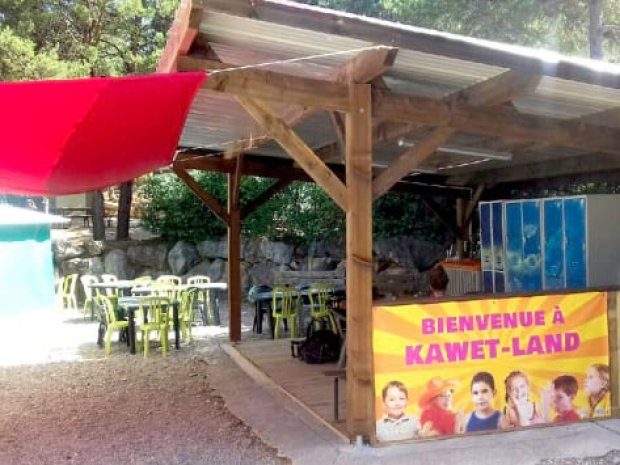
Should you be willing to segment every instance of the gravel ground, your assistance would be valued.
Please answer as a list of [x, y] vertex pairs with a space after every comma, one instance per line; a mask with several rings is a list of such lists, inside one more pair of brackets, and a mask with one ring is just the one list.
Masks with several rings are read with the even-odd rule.
[[541, 461], [539, 465], [620, 465], [620, 450], [613, 450], [603, 456], [597, 457], [575, 458], [550, 459]]
[[222, 399], [209, 386], [210, 363], [217, 366], [217, 357], [223, 357], [213, 336], [207, 337], [208, 328], [198, 327], [195, 341], [163, 359], [156, 349], [149, 359], [128, 355], [127, 347], [115, 342], [112, 355], [106, 358], [94, 342], [96, 335], [96, 324], [79, 317], [65, 318], [61, 321], [51, 317], [41, 327], [33, 328], [23, 350], [17, 350], [20, 336], [12, 332], [0, 342], [0, 465], [55, 464], [153, 465], [236, 464], [289, 464], [290, 460], [278, 456], [277, 451], [266, 444], [246, 425], [230, 413]]

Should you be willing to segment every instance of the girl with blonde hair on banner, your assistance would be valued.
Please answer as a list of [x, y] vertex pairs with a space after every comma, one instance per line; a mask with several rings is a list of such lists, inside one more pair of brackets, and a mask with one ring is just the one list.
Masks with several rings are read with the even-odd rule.
[[584, 385], [584, 390], [587, 395], [588, 406], [580, 410], [582, 418], [592, 418], [609, 416], [611, 412], [610, 403], [610, 383], [609, 366], [602, 364], [594, 364], [589, 366], [586, 375]]
[[528, 426], [534, 424], [541, 423], [542, 419], [537, 409], [536, 403], [530, 400], [530, 384], [528, 376], [522, 371], [516, 370], [509, 373], [505, 379], [506, 397], [506, 404], [502, 421], [502, 427], [507, 428]]

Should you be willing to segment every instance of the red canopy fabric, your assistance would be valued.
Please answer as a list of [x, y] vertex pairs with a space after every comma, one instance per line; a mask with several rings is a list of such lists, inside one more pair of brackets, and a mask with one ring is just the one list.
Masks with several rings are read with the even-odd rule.
[[206, 74], [202, 73], [175, 73], [117, 78], [96, 78], [62, 81], [43, 81], [8, 83], [0, 83], [0, 192], [16, 194], [43, 195], [61, 195], [90, 191], [121, 183], [166, 165], [171, 162], [191, 102]]

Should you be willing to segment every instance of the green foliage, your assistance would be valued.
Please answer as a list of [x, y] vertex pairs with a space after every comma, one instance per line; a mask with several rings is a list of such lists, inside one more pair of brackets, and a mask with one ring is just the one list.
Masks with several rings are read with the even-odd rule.
[[[247, 217], [243, 223], [243, 234], [256, 237], [266, 237], [273, 240], [285, 240], [302, 242], [314, 240], [332, 235], [342, 236], [344, 229], [344, 215], [322, 191], [313, 184], [301, 183], [294, 183], [285, 190], [277, 194]], [[160, 173], [148, 177], [140, 187], [141, 193], [147, 200], [147, 204], [143, 211], [142, 223], [145, 228], [159, 234], [170, 241], [182, 239], [197, 241], [209, 238], [218, 238], [226, 233], [226, 228], [200, 200], [172, 173]], [[227, 191], [225, 176], [217, 173], [199, 172], [192, 175], [203, 188], [223, 205], [226, 205]], [[268, 179], [247, 177], [242, 180], [241, 189], [241, 201], [242, 207], [267, 189], [274, 182]]]
[[[345, 232], [345, 215], [322, 189], [311, 183], [296, 182], [274, 196], [244, 220], [242, 226], [243, 234], [250, 237], [264, 237], [274, 240], [284, 240], [295, 243], [308, 243], [323, 239], [343, 240]], [[226, 233], [226, 228], [173, 173], [160, 173], [148, 177], [140, 187], [141, 193], [148, 201], [143, 211], [142, 224], [145, 228], [171, 241], [183, 239], [196, 242], [209, 238], [218, 238]], [[375, 237], [388, 237], [407, 234], [438, 242], [445, 242], [445, 228], [441, 226], [435, 216], [426, 209], [414, 195], [386, 194], [375, 203]], [[224, 206], [226, 203], [227, 192], [225, 176], [215, 173], [199, 172], [193, 174], [198, 183]], [[242, 180], [241, 191], [241, 205], [245, 205], [269, 187], [274, 181], [260, 178], [247, 177]], [[445, 199], [436, 201], [446, 203]]]
[[79, 64], [60, 60], [55, 49], [35, 53], [35, 44], [31, 41], [15, 35], [12, 30], [6, 27], [0, 27], [0, 79], [9, 81], [24, 80], [34, 80], [50, 78], [68, 78], [83, 75], [85, 70]]
[[[34, 56], [33, 60], [47, 71], [36, 74], [27, 68], [20, 74], [18, 69], [0, 69], [0, 80], [13, 80], [52, 77], [120, 75], [149, 72], [155, 68], [165, 41], [166, 33], [178, 4], [178, 0], [92, 0], [88, 2], [77, 0], [0, 0], [0, 27], [16, 38], [21, 38], [25, 44], [17, 48], [30, 50]], [[0, 57], [7, 57], [7, 51], [15, 50], [16, 44], [0, 41]], [[9, 57], [11, 63], [21, 63]], [[16, 57], [15, 51], [10, 57]]]
[[[449, 238], [449, 234], [446, 228], [432, 211], [428, 209], [418, 195], [402, 193], [387, 193], [375, 201], [373, 215], [373, 234], [375, 238], [409, 235], [420, 239], [438, 243], [445, 243]], [[433, 198], [446, 212], [454, 210], [454, 200], [443, 198]], [[455, 218], [455, 213], [450, 216]]]
[[[589, 56], [588, 37], [589, 20], [588, 9], [590, 2], [586, 0], [385, 0], [296, 0], [300, 3], [315, 5], [404, 23], [421, 27], [508, 43], [547, 49], [563, 53], [585, 57]], [[604, 0], [603, 23], [611, 26], [605, 28], [604, 39], [604, 56], [606, 61], [618, 61], [620, 57], [620, 0]]]

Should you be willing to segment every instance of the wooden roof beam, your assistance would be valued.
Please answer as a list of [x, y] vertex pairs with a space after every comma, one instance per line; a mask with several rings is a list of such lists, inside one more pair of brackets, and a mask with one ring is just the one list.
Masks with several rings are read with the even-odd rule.
[[541, 75], [531, 75], [509, 70], [449, 96], [443, 100], [450, 105], [462, 105], [476, 107], [494, 107], [509, 102], [518, 96], [533, 92], [536, 88], [541, 79]]
[[348, 107], [348, 89], [346, 85], [327, 81], [295, 76], [259, 69], [232, 69], [229, 65], [199, 58], [183, 56], [178, 59], [178, 69], [185, 71], [195, 71], [207, 69], [220, 70], [225, 69], [227, 70], [212, 74], [202, 84], [203, 89], [229, 93], [238, 96], [298, 105], [304, 107], [313, 107], [335, 111], [346, 111]]
[[344, 184], [308, 146], [281, 119], [277, 117], [265, 103], [249, 98], [237, 96], [239, 102], [273, 139], [277, 141], [298, 164], [307, 172], [310, 177], [328, 193], [334, 202], [346, 212], [346, 189]]
[[[290, 179], [294, 181], [309, 182], [314, 182], [302, 169], [294, 167], [289, 159], [282, 159], [260, 156], [253, 156], [245, 154], [242, 169], [242, 175], [281, 179]], [[200, 155], [190, 152], [178, 154], [175, 165], [187, 170], [192, 169], [225, 173], [233, 173], [236, 168], [236, 160], [227, 159], [217, 156], [210, 156]], [[431, 184], [426, 184], [422, 181], [410, 181], [402, 180], [390, 190], [406, 193], [469, 199], [471, 190], [459, 186], [447, 187], [435, 187]], [[329, 167], [340, 180], [345, 179], [344, 165], [335, 165]], [[315, 153], [320, 153], [323, 149], [317, 149]]]
[[[450, 105], [438, 100], [424, 97], [399, 95], [385, 90], [374, 89], [373, 116], [382, 119], [409, 123], [413, 122], [435, 127], [447, 125], [460, 132], [512, 139], [519, 141], [529, 141], [579, 149], [620, 154], [620, 130], [593, 125], [577, 121], [566, 121], [531, 115], [523, 115], [501, 108], [478, 108], [462, 105]], [[304, 78], [257, 70], [244, 69], [210, 76], [203, 84], [204, 88], [248, 97], [324, 108], [331, 111], [347, 111], [348, 91], [346, 85], [329, 81]]]
[[401, 179], [408, 174], [436, 151], [437, 148], [441, 145], [455, 132], [450, 128], [443, 126], [436, 129], [424, 139], [419, 142], [412, 148], [406, 151], [392, 164], [377, 176], [373, 181], [373, 200], [375, 200], [387, 192]]
[[219, 219], [227, 225], [229, 225], [229, 216], [226, 210], [217, 199], [205, 191], [196, 180], [187, 173], [186, 169], [180, 166], [176, 162], [172, 164], [172, 169], [177, 175], [192, 191]]
[[592, 125], [576, 121], [567, 121], [531, 115], [523, 115], [507, 111], [502, 108], [475, 108], [470, 106], [458, 105], [450, 106], [444, 102], [424, 97], [396, 95], [390, 92], [375, 90], [374, 111], [373, 116], [405, 122], [413, 121], [432, 126], [446, 125], [461, 132], [513, 139], [519, 141], [535, 141], [560, 146], [586, 150], [590, 152], [597, 151], [620, 154], [620, 130]]
[[196, 38], [203, 13], [203, 7], [192, 0], [183, 0], [178, 8], [174, 19], [168, 33], [168, 39], [165, 47], [156, 69], [157, 73], [169, 73], [177, 70], [177, 61], [179, 56], [187, 54], [195, 38]]
[[[378, 78], [394, 64], [398, 49], [390, 47], [382, 47], [361, 52], [334, 71], [326, 80], [339, 83], [358, 82], [363, 83]], [[316, 112], [317, 108], [309, 109], [290, 104], [276, 113], [284, 122], [291, 127]], [[194, 69], [202, 67], [203, 70], [234, 68], [234, 66], [203, 59], [191, 57], [181, 59], [179, 68], [184, 69]], [[241, 142], [248, 150], [260, 146], [271, 139], [265, 138], [263, 134], [253, 138], [251, 144]], [[341, 119], [339, 114], [332, 113], [337, 136], [342, 137], [344, 121], [337, 122]]]
[[448, 179], [448, 183], [456, 185], [483, 183], [494, 184], [567, 176], [583, 173], [593, 173], [611, 170], [620, 169], [620, 157], [608, 154], [597, 153], [585, 155], [560, 158], [540, 162], [489, 170], [473, 175], [454, 176]]

